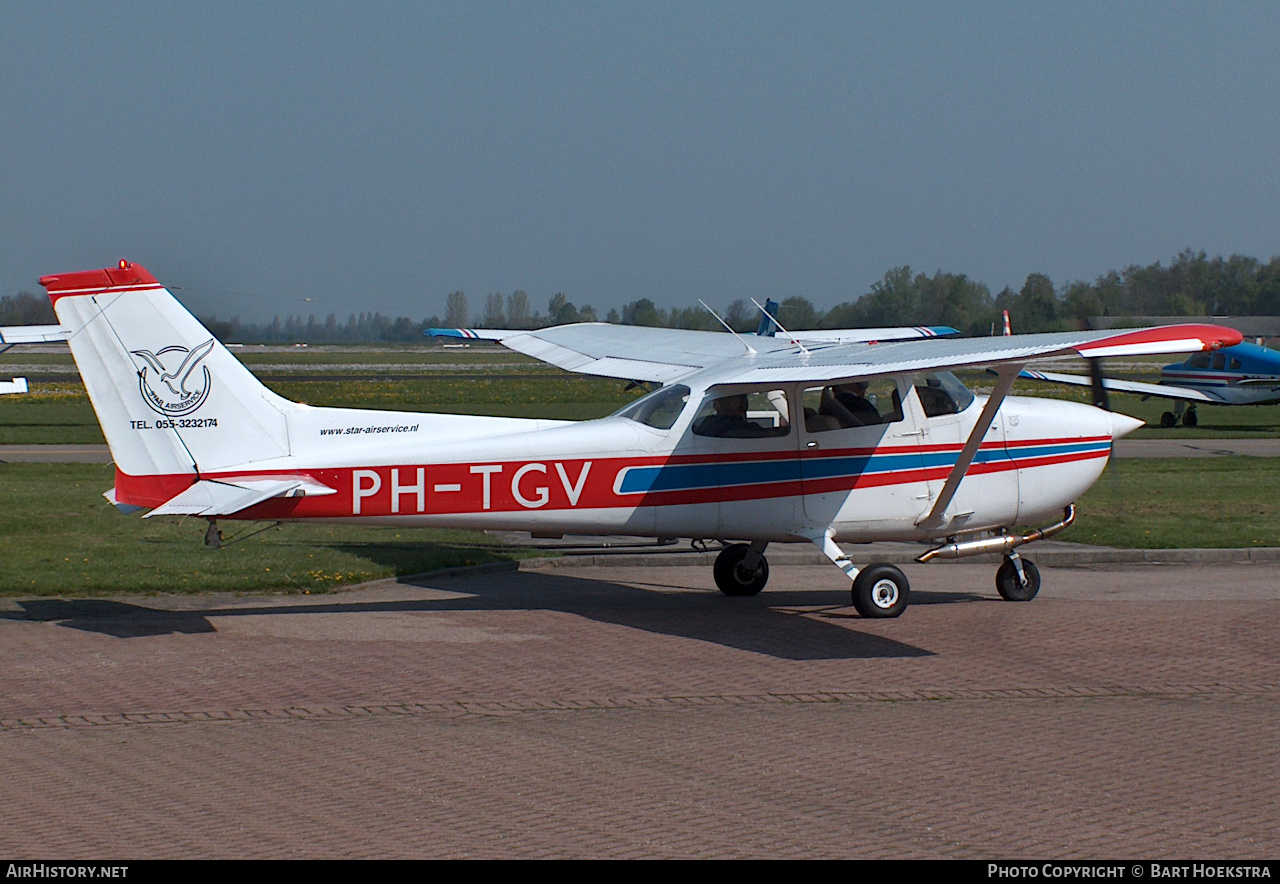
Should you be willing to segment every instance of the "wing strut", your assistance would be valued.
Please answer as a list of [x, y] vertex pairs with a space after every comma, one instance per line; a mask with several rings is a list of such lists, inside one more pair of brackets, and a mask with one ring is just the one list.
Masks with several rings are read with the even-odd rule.
[[1022, 368], [1022, 364], [1003, 364], [997, 370], [997, 382], [945, 483], [943, 488], [932, 509], [918, 524], [927, 528], [939, 527], [945, 522], [944, 514], [974, 459], [985, 436], [1000, 406], [1016, 380]]

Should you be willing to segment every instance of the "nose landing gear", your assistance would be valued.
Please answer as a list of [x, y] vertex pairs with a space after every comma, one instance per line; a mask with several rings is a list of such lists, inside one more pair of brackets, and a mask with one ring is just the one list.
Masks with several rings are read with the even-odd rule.
[[1007, 601], [1030, 601], [1036, 596], [1040, 588], [1040, 576], [1038, 568], [1031, 560], [1022, 558], [1016, 552], [1006, 556], [997, 573], [995, 581], [997, 590], [1002, 598]]

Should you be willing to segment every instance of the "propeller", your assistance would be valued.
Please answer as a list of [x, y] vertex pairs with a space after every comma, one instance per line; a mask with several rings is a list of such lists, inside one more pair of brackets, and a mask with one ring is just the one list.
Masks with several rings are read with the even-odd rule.
[[1100, 357], [1095, 357], [1087, 359], [1092, 385], [1092, 405], [1107, 411], [1112, 411], [1109, 400], [1109, 394], [1104, 384], [1104, 374]]

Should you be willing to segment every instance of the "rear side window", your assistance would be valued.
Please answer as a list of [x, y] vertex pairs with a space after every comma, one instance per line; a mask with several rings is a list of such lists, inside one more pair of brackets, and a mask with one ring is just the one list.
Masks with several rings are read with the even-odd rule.
[[900, 396], [894, 378], [881, 378], [855, 380], [804, 390], [803, 398], [805, 425], [808, 432], [813, 433], [891, 423], [903, 420]]

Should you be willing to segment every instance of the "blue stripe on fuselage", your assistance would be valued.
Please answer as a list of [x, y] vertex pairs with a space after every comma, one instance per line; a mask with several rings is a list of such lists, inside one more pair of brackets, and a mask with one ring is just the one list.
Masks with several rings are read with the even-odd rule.
[[[801, 481], [892, 472], [924, 468], [950, 468], [957, 462], [959, 450], [937, 452], [910, 451], [903, 453], [785, 459], [688, 464], [671, 464], [625, 468], [618, 489], [619, 494], [635, 494]], [[980, 450], [974, 463], [985, 464], [1004, 461], [1015, 463], [1023, 460], [1080, 453], [1107, 451], [1111, 443], [1103, 442], [1068, 443], [1018, 447], [1011, 451], [1000, 448]]]

